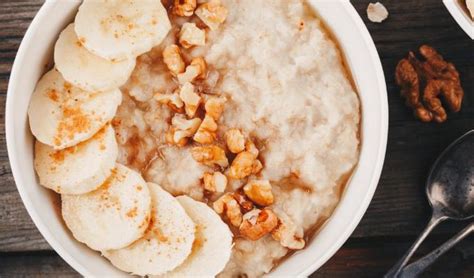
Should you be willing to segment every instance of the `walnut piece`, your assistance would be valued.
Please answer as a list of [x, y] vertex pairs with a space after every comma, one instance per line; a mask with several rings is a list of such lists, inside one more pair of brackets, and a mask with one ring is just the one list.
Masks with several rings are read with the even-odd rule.
[[233, 193], [233, 195], [234, 199], [237, 201], [240, 206], [242, 211], [245, 213], [251, 211], [253, 208], [254, 210], [254, 205], [240, 190]]
[[243, 189], [246, 196], [251, 200], [258, 205], [263, 206], [267, 206], [272, 205], [274, 201], [274, 197], [272, 191], [272, 186], [268, 180], [252, 180], [245, 185]]
[[223, 214], [228, 218], [230, 222], [233, 226], [238, 227], [241, 225], [243, 216], [242, 215], [239, 204], [238, 203], [234, 198], [231, 193], [226, 193], [213, 203], [213, 209], [219, 214]]
[[158, 101], [159, 103], [167, 105], [171, 110], [178, 113], [182, 113], [184, 110], [184, 104], [178, 94], [174, 93], [175, 94], [156, 94], [154, 95], [154, 99]]
[[[436, 52], [431, 46], [423, 45], [418, 49], [424, 60], [419, 60], [413, 52], [409, 52], [408, 58], [402, 59], [397, 66], [395, 76], [397, 84], [401, 87], [401, 93], [402, 97], [406, 98], [406, 105], [414, 109], [415, 116], [424, 122], [434, 121], [440, 123], [446, 121], [447, 115], [445, 108], [442, 105], [440, 98], [442, 96], [445, 104], [451, 111], [456, 112], [460, 111], [464, 93], [457, 70], [453, 64], [445, 61], [441, 55]], [[424, 89], [420, 87], [424, 85]]]
[[466, 5], [472, 19], [474, 20], [474, 0], [466, 0]]
[[273, 239], [279, 242], [283, 246], [290, 249], [296, 250], [304, 248], [305, 244], [305, 240], [302, 238], [303, 234], [302, 230], [298, 231], [296, 226], [286, 214], [279, 214], [279, 222], [277, 227], [271, 232]]
[[225, 136], [226, 143], [228, 148], [232, 153], [237, 153], [235, 154], [242, 152], [245, 148], [245, 139], [243, 135], [240, 131], [239, 129], [230, 129], [226, 131]]
[[177, 75], [178, 81], [181, 85], [187, 82], [192, 82], [196, 79], [201, 79], [205, 78], [207, 66], [205, 60], [201, 57], [197, 57], [192, 60], [191, 64], [187, 66], [185, 71], [184, 72]]
[[188, 82], [183, 85], [180, 90], [179, 95], [185, 106], [185, 111], [187, 116], [191, 118], [194, 117], [197, 110], [201, 101], [201, 97], [196, 93], [195, 94], [194, 86], [190, 83]]
[[179, 43], [185, 48], [189, 48], [193, 46], [201, 46], [205, 45], [205, 41], [206, 37], [205, 31], [198, 28], [195, 23], [184, 23], [180, 31], [179, 36]]
[[213, 173], [205, 173], [203, 177], [203, 179], [204, 189], [210, 192], [215, 192], [219, 193], [224, 192], [227, 185], [227, 177], [223, 174], [219, 172], [215, 172]]
[[228, 160], [223, 149], [218, 146], [214, 145], [204, 146], [196, 147], [192, 148], [191, 153], [193, 157], [197, 162], [202, 163], [209, 166], [217, 165], [224, 168], [228, 166]]
[[205, 109], [206, 113], [217, 121], [220, 117], [224, 109], [225, 99], [226, 98], [216, 97], [211, 97], [206, 101], [205, 105]]
[[193, 139], [197, 142], [203, 144], [208, 144], [213, 143], [217, 136], [216, 134], [217, 128], [217, 124], [214, 120], [213, 118], [206, 114], [198, 130], [194, 136]]
[[188, 17], [192, 16], [197, 5], [196, 0], [174, 0], [173, 11], [173, 13], [179, 16], [184, 16]]
[[263, 166], [261, 162], [257, 159], [254, 162], [254, 163], [252, 167], [252, 174], [256, 174], [260, 172], [263, 168]]
[[367, 8], [367, 15], [369, 19], [371, 22], [380, 23], [385, 20], [388, 16], [389, 14], [387, 10], [384, 5], [379, 2], [375, 2], [377, 3], [369, 3], [368, 7]]
[[177, 76], [179, 74], [184, 72], [185, 68], [185, 64], [183, 59], [182, 58], [180, 50], [178, 46], [174, 44], [167, 46], [163, 51], [163, 60], [167, 67], [169, 69], [173, 76]]
[[202, 4], [196, 9], [195, 14], [212, 30], [217, 30], [220, 24], [224, 22], [227, 16], [228, 12], [225, 7], [221, 5], [220, 0], [210, 0], [209, 2]]
[[250, 153], [256, 158], [259, 154], [259, 150], [258, 149], [255, 145], [251, 140], [248, 140], [245, 145], [245, 150]]
[[254, 155], [248, 151], [244, 151], [244, 152], [239, 153], [232, 162], [232, 163], [229, 169], [228, 175], [230, 178], [237, 179], [241, 179], [246, 177], [252, 174], [253, 166], [256, 159]]
[[247, 239], [255, 241], [270, 233], [278, 224], [278, 219], [276, 215], [272, 211], [268, 209], [258, 210], [260, 209], [254, 209], [244, 215], [242, 223], [239, 228], [239, 233]]
[[187, 120], [184, 115], [180, 114], [176, 114], [172, 119], [172, 123], [171, 128], [166, 135], [166, 139], [168, 143], [177, 145], [182, 146], [187, 143], [187, 138], [192, 137], [196, 132], [201, 124], [201, 120], [199, 118], [195, 118], [190, 120]]

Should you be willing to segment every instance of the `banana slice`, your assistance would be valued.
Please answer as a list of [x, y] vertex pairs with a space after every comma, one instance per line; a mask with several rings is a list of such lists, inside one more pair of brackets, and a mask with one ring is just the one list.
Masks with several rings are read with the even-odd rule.
[[54, 50], [54, 61], [59, 72], [63, 75], [64, 79], [76, 86], [86, 91], [104, 91], [117, 88], [124, 84], [128, 79], [135, 66], [135, 58], [126, 59], [121, 61], [112, 62], [101, 57], [95, 55], [88, 51], [82, 44], [77, 37], [74, 30], [74, 24], [70, 24], [60, 35]]
[[122, 270], [138, 275], [157, 275], [162, 274], [175, 268], [179, 265], [187, 258], [191, 251], [195, 237], [195, 225], [178, 201], [174, 197], [157, 185], [152, 183], [148, 183], [152, 197], [152, 218], [150, 226], [145, 236], [131, 245], [119, 250], [114, 250], [104, 251], [103, 255], [111, 261], [113, 265]]
[[90, 193], [79, 195], [61, 195], [62, 199], [62, 215], [65, 222], [75, 238], [79, 241], [84, 243], [94, 250], [100, 250], [117, 249], [125, 247], [143, 236], [149, 224], [151, 212], [151, 199], [150, 192], [146, 183], [138, 173], [118, 163], [110, 178], [98, 189]]
[[135, 57], [143, 53], [147, 52], [153, 47], [161, 43], [168, 33], [171, 28], [167, 13], [160, 0], [142, 0], [138, 1], [128, 0], [85, 0], [80, 7], [75, 19], [75, 30], [80, 40], [86, 48], [93, 53], [110, 61], [127, 59], [129, 57]]
[[40, 180], [40, 184], [61, 194], [83, 194], [96, 189], [101, 186], [110, 175], [114, 167], [118, 154], [118, 148], [113, 128], [109, 124], [90, 139], [77, 145], [61, 150], [55, 150], [51, 147], [36, 140], [35, 151], [35, 158], [34, 165]]
[[121, 91], [117, 89], [99, 93], [90, 93], [73, 86], [64, 80], [60, 73], [55, 68], [44, 75], [38, 83], [35, 90], [32, 94], [28, 111], [30, 127], [33, 134], [41, 143], [52, 146], [55, 149], [63, 149], [77, 144], [90, 138], [114, 117], [118, 106], [121, 102], [122, 98]]
[[230, 258], [232, 247], [232, 234], [229, 228], [213, 210], [205, 204], [194, 200], [187, 196], [180, 196], [176, 198], [194, 222], [196, 226], [196, 237], [191, 255], [182, 264], [172, 271], [163, 275], [167, 277], [189, 277], [193, 276], [204, 277], [213, 277], [222, 271]]

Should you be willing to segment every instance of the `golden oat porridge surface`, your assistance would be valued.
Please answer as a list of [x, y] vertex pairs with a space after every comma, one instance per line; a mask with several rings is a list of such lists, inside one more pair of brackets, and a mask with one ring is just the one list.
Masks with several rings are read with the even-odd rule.
[[[213, 206], [225, 193], [209, 189], [204, 184], [203, 177], [216, 172], [223, 172], [229, 182], [224, 191], [243, 195], [241, 187], [255, 181], [263, 181], [264, 186], [271, 185], [272, 201], [264, 205], [254, 202], [255, 207], [274, 213], [280, 223], [286, 223], [288, 230], [279, 235], [267, 233], [256, 241], [243, 236], [228, 214], [221, 212], [234, 234], [234, 245], [231, 258], [221, 276], [225, 277], [244, 274], [252, 278], [268, 272], [291, 250], [303, 248], [311, 232], [330, 216], [339, 200], [341, 189], [359, 159], [359, 139], [360, 103], [342, 64], [340, 51], [306, 3], [302, 0], [282, 1], [222, 0], [228, 12], [226, 20], [216, 29], [207, 31], [205, 45], [179, 50], [187, 66], [195, 57], [203, 57], [207, 65], [205, 77], [193, 83], [201, 98], [201, 103], [195, 112], [170, 106], [170, 98], [181, 90], [178, 80], [186, 77], [181, 74], [173, 75], [163, 59], [163, 50], [172, 51], [171, 44], [180, 45], [178, 38], [181, 27], [190, 22], [189, 18], [170, 16], [173, 28], [163, 43], [138, 58], [136, 67], [129, 80], [122, 88], [123, 100], [113, 121], [119, 145], [119, 162], [140, 171], [147, 181], [156, 183], [175, 196], [184, 194]], [[170, 144], [170, 132], [178, 125], [193, 118], [206, 122], [204, 105], [210, 99], [220, 99], [224, 104], [222, 115], [214, 121], [218, 128], [211, 133], [213, 144], [225, 148], [230, 166], [204, 163], [195, 159], [195, 148], [201, 145], [188, 138], [180, 143]], [[234, 138], [254, 143], [258, 151], [256, 158], [261, 165], [242, 177], [232, 171], [233, 161], [239, 157], [238, 151], [232, 152], [226, 144], [226, 138]], [[231, 137], [229, 130], [237, 130], [241, 133]], [[196, 18], [192, 18], [198, 28], [203, 24]], [[240, 203], [242, 215], [249, 211]], [[244, 217], [238, 223], [252, 219]], [[208, 181], [219, 181], [212, 176]]]

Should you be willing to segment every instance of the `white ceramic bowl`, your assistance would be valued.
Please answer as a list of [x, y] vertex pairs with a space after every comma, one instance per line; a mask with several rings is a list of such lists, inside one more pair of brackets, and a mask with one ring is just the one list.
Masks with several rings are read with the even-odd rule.
[[466, 8], [462, 6], [461, 2], [459, 1], [465, 1], [463, 0], [443, 0], [444, 5], [445, 5], [449, 12], [458, 24], [471, 39], [474, 40], [474, 21], [470, 16]]
[[[350, 181], [336, 210], [317, 235], [304, 250], [296, 253], [271, 273], [280, 276], [305, 276], [315, 271], [333, 255], [347, 239], [353, 231], [368, 207], [377, 185], [382, 168], [386, 146], [388, 126], [388, 112], [385, 81], [380, 61], [373, 42], [364, 24], [348, 0], [315, 0], [310, 1], [320, 16], [330, 28], [343, 50], [349, 68], [352, 73], [362, 104], [362, 144], [360, 161]], [[31, 217], [41, 233], [58, 254], [83, 276], [114, 276], [123, 275], [98, 253], [77, 242], [67, 230], [54, 203], [58, 197], [39, 185], [33, 166], [33, 138], [30, 132], [27, 119], [27, 109], [30, 97], [37, 81], [45, 71], [45, 66], [51, 59], [53, 46], [60, 32], [73, 18], [80, 1], [65, 1], [55, 0], [46, 2], [32, 22], [20, 46], [11, 74], [6, 107], [6, 131], [8, 151], [12, 170], [18, 190]]]

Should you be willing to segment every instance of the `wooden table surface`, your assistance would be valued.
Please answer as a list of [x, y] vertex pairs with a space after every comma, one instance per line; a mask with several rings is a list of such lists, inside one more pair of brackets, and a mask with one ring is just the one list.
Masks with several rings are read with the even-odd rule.
[[[387, 83], [390, 114], [389, 134], [385, 165], [379, 185], [369, 208], [356, 230], [340, 250], [320, 269], [312, 276], [317, 277], [380, 277], [403, 254], [423, 228], [430, 215], [430, 209], [424, 195], [424, 181], [430, 166], [439, 153], [454, 139], [474, 127], [474, 43], [456, 24], [442, 4], [441, 0], [380, 0], [390, 12], [389, 19], [380, 25], [367, 21], [365, 11], [369, 0], [353, 0], [354, 5], [366, 24], [374, 40], [381, 58]], [[0, 0], [0, 238], [0, 277], [43, 276], [75, 276], [79, 275], [59, 257], [42, 237], [27, 214], [16, 189], [9, 165], [5, 141], [4, 118], [6, 93], [11, 67], [21, 40], [32, 19], [42, 4], [41, 0]], [[422, 123], [414, 119], [410, 110], [404, 106], [393, 79], [395, 64], [409, 51], [424, 43], [432, 45], [440, 51], [446, 59], [454, 63], [460, 72], [465, 94], [462, 111], [449, 117], [448, 122], [441, 124]], [[429, 277], [474, 277], [474, 239], [471, 235], [433, 265], [425, 275]], [[433, 232], [417, 254], [425, 254], [462, 228], [468, 222], [460, 223], [449, 222], [443, 224]]]

